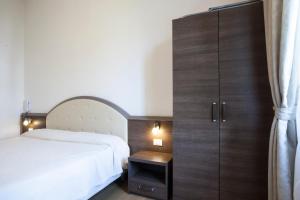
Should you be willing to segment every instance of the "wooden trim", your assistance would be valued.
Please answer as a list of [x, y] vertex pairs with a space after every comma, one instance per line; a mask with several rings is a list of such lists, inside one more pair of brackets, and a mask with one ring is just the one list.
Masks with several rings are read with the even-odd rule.
[[33, 117], [46, 117], [47, 115], [47, 113], [32, 113], [28, 112], [30, 113], [23, 113], [22, 112], [21, 117], [30, 117], [28, 118]]
[[127, 119], [130, 120], [138, 120], [151, 121], [155, 120], [156, 121], [172, 121], [173, 119], [172, 117], [168, 117], [152, 116], [131, 116]]
[[98, 97], [90, 96], [76, 96], [78, 97], [73, 97], [65, 100], [61, 102], [52, 108], [48, 113], [48, 114], [50, 113], [56, 108], [62, 104], [65, 103], [69, 101], [80, 99], [94, 100], [95, 101], [100, 102], [109, 106], [121, 113], [127, 120], [130, 116], [127, 112], [117, 105], [109, 101]]

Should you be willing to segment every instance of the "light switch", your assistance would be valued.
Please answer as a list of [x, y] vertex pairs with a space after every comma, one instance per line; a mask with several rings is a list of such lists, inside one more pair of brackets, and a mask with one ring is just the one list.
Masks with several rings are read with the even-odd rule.
[[153, 139], [153, 145], [156, 146], [163, 146], [162, 143], [162, 139]]

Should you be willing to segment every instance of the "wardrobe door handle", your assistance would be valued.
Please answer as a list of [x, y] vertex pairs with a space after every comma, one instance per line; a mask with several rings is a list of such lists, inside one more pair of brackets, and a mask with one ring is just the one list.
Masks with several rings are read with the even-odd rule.
[[217, 104], [218, 103], [214, 102], [212, 104], [212, 122], [217, 122], [217, 117], [218, 113], [217, 108]]
[[226, 102], [224, 100], [222, 103], [222, 111], [221, 109], [222, 121], [223, 123], [226, 122], [226, 108], [225, 110], [226, 106]]

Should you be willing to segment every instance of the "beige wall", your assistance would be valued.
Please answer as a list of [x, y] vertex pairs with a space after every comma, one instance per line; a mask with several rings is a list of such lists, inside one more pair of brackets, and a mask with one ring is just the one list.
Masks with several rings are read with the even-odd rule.
[[22, 111], [24, 73], [23, 74], [24, 54], [24, 14], [24, 5], [22, 0], [0, 0], [0, 103], [0, 138], [12, 136], [19, 134], [19, 116]]
[[210, 7], [240, 1], [238, 0], [26, 0], [25, 42], [25, 96], [32, 101], [32, 110], [36, 112], [47, 112], [57, 103], [67, 98], [80, 95], [88, 95], [97, 96], [112, 101], [133, 115], [172, 115], [172, 27], [171, 20], [189, 14], [205, 11]]

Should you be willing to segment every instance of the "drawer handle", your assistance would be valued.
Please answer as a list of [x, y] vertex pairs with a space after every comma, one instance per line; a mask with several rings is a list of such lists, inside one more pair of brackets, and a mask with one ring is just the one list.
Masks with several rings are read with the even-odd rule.
[[140, 184], [138, 186], [138, 190], [141, 190], [147, 192], [154, 192], [155, 191], [155, 187], [152, 187], [148, 189], [144, 187]]

